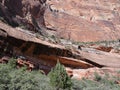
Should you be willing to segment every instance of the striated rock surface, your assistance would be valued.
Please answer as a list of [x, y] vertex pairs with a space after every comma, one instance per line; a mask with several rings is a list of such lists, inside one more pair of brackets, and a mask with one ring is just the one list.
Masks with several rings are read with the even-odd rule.
[[[56, 44], [51, 43], [45, 40], [44, 42], [42, 39], [42, 37], [36, 37], [35, 34], [33, 34], [29, 32], [22, 29], [14, 28], [13, 28], [2, 22], [0, 22], [0, 56], [9, 56], [9, 57], [13, 56], [17, 57], [18, 56], [27, 58], [30, 62], [34, 64], [35, 68], [44, 70], [47, 74], [56, 63], [58, 59], [63, 65], [64, 65], [69, 68], [72, 68], [73, 70], [82, 69], [86, 69], [96, 67], [100, 69], [100, 68], [105, 67], [120, 68], [120, 62], [119, 64], [120, 56], [120, 55], [114, 53], [114, 54], [109, 52], [105, 52], [91, 48], [82, 47], [82, 49], [81, 50], [77, 49], [69, 49], [62, 45]], [[69, 69], [68, 72], [68, 73], [70, 76], [74, 76], [74, 72]], [[28, 66], [29, 68], [31, 64], [28, 64]], [[24, 64], [27, 62], [21, 62]], [[1, 63], [3, 62], [5, 61], [1, 61]]]
[[[58, 45], [53, 44], [46, 41], [41, 40], [41, 38], [37, 38], [34, 34], [26, 32], [23, 30], [16, 29], [9, 26], [1, 22], [0, 23], [0, 52], [4, 52], [0, 54], [0, 55], [5, 56], [3, 55], [14, 56], [22, 56], [27, 58], [32, 62], [40, 69], [46, 70], [49, 71], [56, 63], [58, 59], [63, 65], [73, 68], [83, 68], [85, 69], [90, 67], [94, 67], [95, 66], [91, 64], [79, 59], [75, 58], [74, 59], [75, 55], [74, 52], [65, 48], [64, 46]], [[6, 48], [6, 50], [3, 49]]]
[[[46, 26], [45, 25], [44, 18], [44, 14], [46, 6], [45, 4], [46, 0], [2, 0], [0, 4], [0, 12], [1, 12], [0, 16], [2, 16], [10, 25], [15, 26], [22, 25], [26, 27], [31, 30], [31, 29], [35, 30], [34, 29], [40, 32], [44, 32], [42, 31], [44, 30]], [[11, 22], [14, 21], [18, 24], [16, 25], [15, 25]]]
[[[3, 17], [13, 26], [17, 26], [17, 25], [21, 24], [25, 25], [28, 29], [35, 30], [45, 33], [46, 28], [47, 29], [54, 30], [52, 33], [59, 37], [60, 37], [76, 41], [81, 41], [85, 42], [90, 41], [96, 41], [111, 40], [115, 40], [120, 38], [120, 12], [120, 1], [118, 0], [71, 0], [24, 0], [1, 0], [0, 7], [0, 13], [1, 11]], [[0, 15], [1, 17], [1, 13]]]
[[57, 30], [57, 36], [63, 37], [69, 39], [77, 41], [85, 41], [83, 42], [92, 41], [96, 41], [111, 40], [115, 40], [120, 38], [120, 17], [120, 1], [118, 0], [48, 0], [47, 2], [48, 6], [48, 10], [46, 10], [45, 17], [46, 25], [51, 28]]
[[[120, 12], [120, 1], [118, 0], [64, 0], [26, 0], [0, 0], [0, 16], [9, 24], [13, 26], [17, 26], [21, 24], [25, 25], [29, 29], [40, 31], [39, 30], [43, 30], [48, 29], [51, 35], [53, 34], [51, 41], [55, 42], [54, 44], [49, 42], [50, 37], [44, 37], [37, 35], [34, 31], [34, 34], [29, 31], [25, 29], [18, 28], [14, 28], [0, 21], [0, 58], [5, 56], [10, 57], [14, 56], [19, 58], [18, 63], [21, 65], [27, 64], [30, 71], [34, 68], [41, 69], [48, 73], [58, 60], [65, 65], [68, 74], [79, 79], [83, 77], [87, 77], [92, 76], [95, 71], [101, 74], [105, 74], [103, 68], [112, 68], [113, 72], [109, 69], [107, 70], [114, 75], [115, 68], [120, 69], [120, 59], [119, 50], [117, 50], [112, 46], [98, 46], [85, 47], [81, 45], [78, 46], [73, 44], [70, 40], [88, 42], [86, 41], [96, 41], [111, 40], [115, 40], [120, 38]], [[60, 39], [60, 44], [57, 40], [54, 35], [65, 38], [69, 40]], [[0, 63], [6, 63], [8, 62], [6, 58], [0, 59]], [[23, 57], [25, 57], [27, 61], [24, 62]], [[118, 44], [119, 47], [119, 41]]]

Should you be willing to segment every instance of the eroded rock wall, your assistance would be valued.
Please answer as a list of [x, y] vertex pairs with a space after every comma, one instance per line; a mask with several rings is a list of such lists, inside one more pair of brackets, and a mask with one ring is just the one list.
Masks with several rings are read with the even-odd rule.
[[79, 41], [85, 41], [83, 42], [92, 41], [96, 41], [111, 40], [115, 40], [119, 38], [120, 38], [120, 33], [119, 35], [120, 29], [120, 1], [118, 0], [48, 0], [47, 3], [49, 8], [48, 9], [45, 14], [46, 24], [48, 27], [57, 29], [57, 35], [61, 37], [64, 37], [68, 39]]
[[[22, 25], [27, 26], [29, 24], [33, 25], [36, 30], [39, 31], [45, 29], [46, 25], [45, 27], [44, 17], [44, 13], [46, 8], [46, 3], [45, 5], [46, 0], [4, 0], [6, 1], [2, 0], [0, 4], [1, 4], [0, 6], [4, 8], [4, 15], [1, 16], [5, 17], [3, 16], [6, 15], [7, 15], [12, 21], [14, 17], [15, 18], [17, 19], [16, 21], [19, 25], [24, 24]], [[11, 19], [11, 15], [12, 13], [12, 17]], [[9, 21], [8, 19], [7, 22]]]
[[[120, 1], [118, 0], [72, 0], [26, 0], [2, 0], [0, 1], [2, 5], [8, 7], [4, 9], [8, 9], [7, 12], [11, 13], [12, 15], [12, 20], [17, 22], [18, 25], [22, 20], [22, 22], [24, 25], [29, 27], [29, 29], [37, 29], [37, 31], [47, 29], [55, 30], [58, 32], [55, 32], [56, 36], [61, 37], [72, 40], [77, 41], [85, 41], [83, 42], [92, 41], [96, 41], [111, 40], [115, 40], [120, 38], [120, 13]], [[17, 21], [15, 18], [13, 17], [17, 17]], [[31, 24], [33, 25], [28, 25], [28, 23]], [[9, 19], [8, 22], [9, 20], [11, 24], [12, 23]], [[6, 14], [9, 15], [8, 13]], [[27, 22], [27, 26], [26, 24]]]

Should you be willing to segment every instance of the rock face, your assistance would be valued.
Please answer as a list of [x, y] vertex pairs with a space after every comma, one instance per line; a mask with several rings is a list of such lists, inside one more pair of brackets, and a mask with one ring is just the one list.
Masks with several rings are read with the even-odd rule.
[[[12, 17], [17, 18], [18, 23], [21, 24], [25, 25], [25, 26], [30, 23], [31, 24], [39, 31], [41, 28], [41, 30], [45, 29], [44, 14], [46, 6], [45, 4], [46, 0], [2, 0], [2, 3], [0, 3], [1, 4], [0, 6], [1, 6], [4, 8], [4, 12], [2, 12], [6, 15], [8, 14], [8, 16], [9, 18], [11, 13], [12, 15]], [[6, 12], [9, 12], [9, 14], [7, 13]]]
[[[43, 20], [39, 19], [39, 23], [43, 24], [44, 26], [44, 22], [43, 15], [44, 17], [45, 6], [43, 5], [45, 2], [47, 0], [43, 0], [45, 1], [43, 3], [39, 1], [42, 1], [40, 0], [8, 0], [6, 1], [5, 2], [5, 6], [7, 6], [8, 10], [15, 15], [18, 15], [22, 17], [22, 18], [26, 18], [30, 21], [31, 18], [35, 19], [42, 18], [42, 19]], [[17, 8], [16, 6], [17, 4]]]
[[[74, 0], [64, 0], [66, 1], [60, 0], [46, 0], [32, 0], [0, 0], [0, 16], [4, 18], [7, 22], [8, 23], [13, 26], [17, 26], [22, 23], [22, 24], [26, 26], [30, 24], [34, 28], [38, 30], [43, 30], [46, 28], [53, 30], [57, 30], [52, 33], [56, 35], [59, 37], [63, 37], [71, 40], [80, 41], [90, 41], [111, 40], [120, 38], [120, 34], [119, 33], [120, 31], [119, 26], [120, 28], [120, 23], [119, 19], [120, 19], [119, 13], [120, 9], [120, 1], [118, 0]], [[24, 62], [18, 60], [20, 65], [25, 64], [27, 64], [30, 69], [30, 71], [33, 67], [34, 64], [37, 69], [41, 69], [47, 72], [56, 64], [57, 60], [58, 60], [67, 67], [67, 72], [72, 78], [72, 76], [81, 79], [79, 78], [86, 77], [90, 77], [87, 75], [93, 75], [94, 71], [98, 71], [102, 74], [104, 70], [101, 70], [101, 68], [106, 67], [115, 68], [119, 69], [120, 67], [120, 55], [115, 53], [117, 51], [111, 51], [112, 47], [106, 47], [102, 46], [95, 48], [88, 48], [80, 46], [72, 48], [67, 46], [68, 45], [63, 42], [58, 44], [54, 44], [47, 41], [43, 41], [42, 37], [38, 37], [34, 34], [30, 33], [29, 31], [18, 28], [14, 28], [0, 21], [0, 57], [5, 55], [10, 57], [13, 56], [21, 56], [25, 57], [30, 61]], [[1, 63], [7, 63], [7, 62], [6, 58], [2, 58]], [[72, 47], [73, 43], [72, 42], [66, 42], [69, 43]], [[47, 5], [47, 9], [45, 9], [46, 7], [46, 3]]]
[[120, 38], [120, 17], [120, 1], [118, 0], [49, 0], [47, 1], [48, 7], [48, 9], [45, 14], [46, 25], [49, 27], [57, 30], [57, 36], [64, 37], [68, 39], [79, 41], [83, 41], [85, 42], [90, 41], [94, 41], [111, 40], [115, 40], [119, 38]]
[[[41, 28], [41, 33], [43, 29], [43, 33], [44, 32], [47, 25], [47, 28], [52, 30], [56, 30], [56, 32], [54, 33], [56, 36], [65, 38], [76, 41], [81, 41], [85, 42], [90, 41], [96, 41], [111, 40], [115, 40], [120, 38], [120, 12], [120, 1], [118, 0], [71, 0], [24, 0], [2, 0], [0, 1], [4, 8], [3, 13], [5, 17], [6, 20], [9, 21], [10, 24], [14, 23], [13, 26], [15, 23], [15, 26], [20, 23], [22, 22], [25, 26], [29, 27], [29, 29], [37, 29], [38, 32]], [[17, 23], [14, 22], [18, 21], [17, 22]]]
[[[95, 73], [98, 73], [101, 77], [102, 75], [102, 77], [106, 75], [106, 73], [109, 74], [110, 78], [111, 76], [115, 76], [119, 77], [120, 75], [120, 74], [116, 72], [119, 72], [119, 69], [115, 68], [90, 68], [88, 69], [77, 69], [71, 70], [72, 74], [72, 78], [76, 78], [80, 80], [84, 78], [91, 79], [92, 81], [95, 77]], [[69, 72], [70, 74], [70, 69]], [[68, 70], [67, 69], [67, 71], [68, 71]]]
[[13, 26], [18, 26], [18, 22], [17, 21], [13, 15], [13, 14], [9, 12], [7, 8], [6, 9], [4, 5], [1, 4], [3, 3], [0, 3], [0, 16], [2, 19], [3, 17], [5, 21], [9, 24]]
[[[105, 52], [98, 50], [88, 48], [87, 47], [85, 52], [85, 47], [82, 47], [82, 50], [74, 49], [74, 50], [66, 48], [65, 47], [64, 45], [54, 44], [47, 41], [44, 41], [40, 38], [38, 38], [33, 34], [29, 32], [29, 33], [24, 30], [16, 28], [13, 28], [4, 23], [0, 21], [0, 56], [5, 56], [3, 55], [12, 56], [20, 56], [25, 57], [31, 62], [35, 65], [36, 68], [44, 70], [46, 73], [56, 64], [57, 60], [58, 60], [67, 67], [74, 69], [86, 69], [94, 67], [96, 67], [100, 68], [105, 67], [120, 68], [120, 64], [119, 59], [120, 61], [120, 55], [114, 53], [114, 54], [109, 52]], [[68, 70], [69, 75], [70, 75], [71, 77], [74, 72]], [[3, 62], [2, 60], [1, 62]]]
[[[64, 46], [52, 44], [46, 41], [42, 41], [39, 37], [39, 39], [34, 36], [33, 34], [29, 34], [23, 30], [23, 31], [13, 28], [1, 22], [0, 23], [0, 53], [1, 51], [0, 56], [2, 55], [15, 56], [24, 56], [28, 58], [31, 62], [35, 63], [38, 68], [44, 70], [50, 70], [56, 63], [58, 59], [62, 64], [63, 64], [72, 68], [87, 68], [95, 66], [93, 65], [81, 60], [79, 60], [76, 58], [74, 58], [75, 56], [72, 51], [66, 49]], [[5, 52], [4, 49], [4, 48], [6, 48]]]

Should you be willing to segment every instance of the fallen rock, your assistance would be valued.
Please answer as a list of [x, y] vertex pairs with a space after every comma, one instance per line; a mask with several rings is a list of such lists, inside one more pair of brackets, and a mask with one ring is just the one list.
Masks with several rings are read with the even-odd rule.
[[20, 59], [19, 57], [17, 60], [17, 67], [20, 68], [26, 66], [28, 68], [26, 69], [30, 71], [33, 70], [35, 68], [34, 64], [32, 62]]

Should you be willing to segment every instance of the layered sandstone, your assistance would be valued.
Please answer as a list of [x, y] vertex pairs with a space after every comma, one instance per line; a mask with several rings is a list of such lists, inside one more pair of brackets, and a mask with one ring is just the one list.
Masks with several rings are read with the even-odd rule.
[[115, 40], [120, 38], [120, 20], [119, 22], [120, 16], [120, 1], [118, 0], [64, 0], [49, 0], [47, 1], [48, 7], [48, 11], [47, 9], [45, 15], [46, 25], [49, 27], [57, 30], [57, 36], [63, 37], [69, 39], [77, 41], [85, 41], [83, 42], [92, 41], [96, 41], [111, 40]]
[[5, 19], [11, 24], [14, 26], [14, 25], [23, 23], [23, 25], [27, 26], [27, 28], [32, 30], [37, 29], [37, 31], [44, 30], [43, 32], [45, 32], [44, 28], [45, 29], [48, 29], [56, 31], [52, 34], [55, 34], [56, 36], [72, 40], [77, 41], [81, 41], [85, 42], [90, 41], [96, 41], [111, 40], [115, 40], [120, 38], [120, 19], [120, 1], [118, 0], [92, 0], [45, 0], [1, 0], [0, 3], [1, 1], [0, 7], [2, 7], [2, 10], [0, 10], [2, 12], [2, 16], [5, 16]]
[[94, 49], [95, 48], [90, 48], [82, 47], [82, 48], [80, 51], [78, 48], [74, 48], [70, 49], [65, 47], [65, 45], [55, 44], [49, 42], [45, 40], [43, 41], [41, 37], [37, 37], [33, 34], [29, 32], [24, 31], [23, 29], [13, 28], [2, 22], [0, 22], [0, 48], [1, 56], [7, 55], [10, 56], [19, 56], [26, 57], [30, 62], [34, 63], [37, 68], [40, 69], [45, 70], [47, 73], [56, 63], [58, 59], [60, 62], [61, 63], [67, 67], [74, 69], [86, 69], [94, 67], [96, 67], [100, 68], [105, 67], [120, 68], [120, 62], [119, 64], [120, 57], [118, 54], [114, 53], [107, 52]]
[[[13, 26], [18, 26], [19, 24], [23, 24], [24, 26], [28, 25], [29, 29], [45, 30], [45, 29], [52, 30], [52, 34], [56, 35], [58, 37], [62, 37], [70, 40], [87, 42], [88, 41], [96, 41], [111, 40], [115, 40], [120, 38], [120, 33], [119, 35], [120, 29], [120, 20], [119, 22], [120, 16], [120, 1], [118, 0], [64, 0], [46, 0], [32, 0], [0, 0], [0, 16], [4, 18], [7, 22], [8, 24], [6, 24], [0, 21], [0, 55], [3, 56], [5, 55], [10, 56], [21, 56], [26, 58], [31, 62], [39, 69], [41, 69], [47, 72], [56, 64], [57, 60], [58, 60], [68, 68], [70, 69], [66, 71], [72, 76], [78, 78], [86, 77], [86, 75], [93, 75], [94, 71], [99, 71], [97, 72], [104, 73], [101, 68], [103, 67], [109, 67], [113, 69], [116, 68], [119, 70], [120, 66], [120, 61], [119, 63], [120, 58], [119, 54], [113, 53], [111, 52], [115, 52], [113, 47], [106, 47], [102, 46], [96, 47], [89, 47], [89, 48], [78, 46], [78, 48], [75, 47], [71, 49], [72, 48], [67, 48], [63, 42], [55, 44], [54, 44], [42, 39], [42, 36], [39, 37], [25, 29], [20, 29], [19, 27], [15, 28], [12, 27], [8, 25], [9, 24]], [[71, 41], [69, 46], [74, 46]], [[0, 62], [6, 62], [4, 60]], [[48, 37], [44, 37], [47, 38], [48, 40]]]

